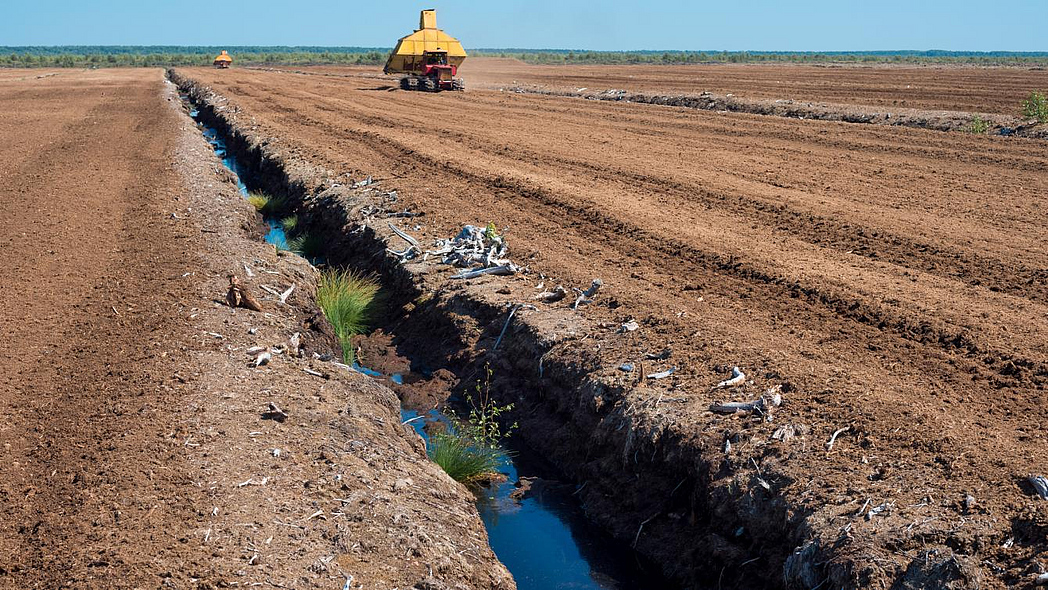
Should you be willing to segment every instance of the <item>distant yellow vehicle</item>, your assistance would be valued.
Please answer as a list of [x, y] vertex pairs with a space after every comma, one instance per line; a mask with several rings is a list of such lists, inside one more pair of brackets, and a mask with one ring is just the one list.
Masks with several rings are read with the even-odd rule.
[[457, 70], [467, 56], [460, 42], [436, 27], [436, 10], [430, 9], [421, 11], [420, 20], [420, 28], [413, 33], [400, 39], [391, 53], [383, 70], [387, 74], [409, 74], [401, 79], [401, 87], [406, 90], [421, 90], [435, 92], [441, 90], [465, 90], [464, 81], [456, 77]]
[[214, 67], [222, 69], [229, 68], [233, 60], [229, 55], [226, 50], [222, 50], [220, 55], [215, 58], [213, 63]]

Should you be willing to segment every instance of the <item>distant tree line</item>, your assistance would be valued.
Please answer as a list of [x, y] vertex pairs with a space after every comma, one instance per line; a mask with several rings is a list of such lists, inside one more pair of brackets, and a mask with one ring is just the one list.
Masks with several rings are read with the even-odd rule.
[[925, 51], [815, 52], [691, 51], [601, 51], [482, 49], [473, 51], [471, 55], [516, 58], [527, 63], [538, 64], [695, 64], [718, 63], [807, 63], [938, 64], [1006, 65], [1048, 66], [1048, 52], [973, 52]]
[[[382, 65], [388, 54], [389, 48], [297, 46], [293, 47], [261, 46], [26, 46], [22, 47], [0, 47], [0, 67], [150, 67], [208, 65], [221, 50], [228, 50], [237, 65]], [[491, 49], [470, 50], [471, 55], [515, 58], [531, 64], [687, 64], [722, 63], [857, 63], [880, 64], [950, 64], [1048, 66], [1048, 52], [877, 51], [859, 52], [656, 51], [621, 51]]]
[[148, 47], [120, 46], [61, 46], [57, 47], [0, 47], [0, 67], [69, 67], [76, 68], [99, 67], [150, 67], [210, 65], [223, 48], [230, 52], [236, 65], [382, 65], [388, 54], [389, 49], [345, 47], [269, 47], [265, 46], [235, 47], [152, 46]]

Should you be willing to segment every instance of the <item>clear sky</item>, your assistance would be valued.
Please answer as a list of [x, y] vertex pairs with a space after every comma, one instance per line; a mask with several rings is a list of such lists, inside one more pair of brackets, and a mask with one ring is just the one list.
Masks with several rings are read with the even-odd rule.
[[437, 8], [439, 26], [460, 39], [469, 48], [553, 48], [611, 50], [652, 49], [821, 51], [911, 49], [1048, 51], [1048, 0], [730, 0], [691, 2], [669, 0], [625, 1], [534, 0], [530, 1], [466, 0], [383, 1], [273, 0], [194, 2], [135, 0], [4, 0], [0, 22], [0, 45], [260, 45], [389, 46], [416, 27], [420, 8]]

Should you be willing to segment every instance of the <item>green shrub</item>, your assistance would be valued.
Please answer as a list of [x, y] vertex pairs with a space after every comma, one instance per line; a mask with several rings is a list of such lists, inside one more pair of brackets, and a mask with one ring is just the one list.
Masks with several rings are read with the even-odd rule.
[[265, 217], [276, 217], [285, 211], [287, 207], [287, 200], [283, 197], [275, 196], [257, 192], [253, 192], [248, 195], [247, 199], [256, 209], [260, 213]]
[[1026, 100], [1022, 102], [1023, 114], [1025, 117], [1035, 119], [1039, 123], [1048, 123], [1048, 97], [1042, 92], [1032, 92]]
[[971, 120], [969, 126], [968, 131], [973, 134], [985, 134], [988, 130], [990, 126], [989, 122], [978, 115], [974, 115]]
[[314, 234], [309, 233], [305, 233], [288, 240], [288, 249], [308, 259], [313, 260], [321, 257], [324, 253], [325, 243], [323, 239]]
[[365, 333], [379, 292], [379, 285], [372, 279], [360, 276], [350, 271], [328, 270], [321, 274], [317, 292], [317, 303], [328, 320], [333, 326], [340, 343], [343, 361], [347, 364], [352, 364], [354, 359], [351, 340], [352, 336]]

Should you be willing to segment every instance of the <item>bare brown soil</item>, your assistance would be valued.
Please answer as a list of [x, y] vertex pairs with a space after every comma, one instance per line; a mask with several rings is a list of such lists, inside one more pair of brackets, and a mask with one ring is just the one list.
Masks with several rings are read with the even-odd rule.
[[814, 66], [783, 64], [771, 65], [741, 64], [667, 66], [624, 65], [560, 66], [529, 65], [514, 59], [472, 58], [466, 61], [461, 70], [468, 83], [488, 85], [534, 84], [556, 89], [576, 89], [585, 87], [594, 90], [617, 88], [629, 91], [667, 94], [711, 92], [719, 94], [731, 93], [750, 98], [778, 99], [928, 110], [943, 110], [1018, 115], [1020, 102], [1032, 91], [1048, 89], [1048, 70], [1037, 68], [938, 66], [876, 66], [832, 65]]
[[[557, 404], [592, 432], [544, 449], [564, 464], [590, 462], [590, 473], [642, 472], [664, 445], [683, 450], [679, 472], [705, 482], [681, 506], [665, 482], [652, 482], [647, 497], [593, 482], [582, 495], [593, 515], [618, 536], [661, 560], [673, 576], [697, 584], [719, 570], [729, 586], [780, 586], [785, 547], [767, 546], [767, 539], [814, 545], [819, 555], [793, 559], [815, 573], [786, 576], [789, 585], [828, 578], [833, 586], [877, 586], [932, 577], [984, 587], [1028, 584], [1047, 555], [1048, 504], [1033, 498], [1021, 480], [1045, 469], [1048, 361], [1048, 249], [1044, 248], [1048, 162], [1041, 141], [931, 132], [481, 91], [433, 95], [395, 91], [373, 80], [252, 71], [185, 70], [229, 100], [233, 119], [288, 162], [318, 166], [340, 181], [371, 174], [399, 193], [402, 204], [424, 211], [422, 241], [454, 235], [462, 224], [494, 222], [506, 230], [516, 259], [530, 267], [530, 278], [485, 283], [510, 289], [505, 301], [529, 301], [538, 282], [585, 288], [595, 276], [605, 280], [600, 303], [584, 309], [584, 332], [570, 333], [567, 346], [599, 354], [599, 363], [579, 371], [625, 389], [611, 414], [599, 389]], [[707, 410], [716, 401], [754, 399], [772, 385], [784, 386], [784, 405], [770, 425], [714, 415]], [[613, 417], [634, 429], [617, 459], [585, 456], [585, 444], [597, 448], [614, 429]], [[710, 390], [736, 364], [752, 378], [741, 390]], [[652, 373], [676, 366], [673, 377], [655, 382], [616, 369], [627, 360]], [[691, 547], [675, 534], [695, 525], [703, 532]], [[783, 424], [800, 435], [784, 443], [770, 437]], [[675, 568], [673, 560], [711, 567], [688, 573]], [[669, 360], [645, 360], [645, 354], [671, 348]], [[634, 318], [641, 328], [621, 335], [619, 326]]]
[[[352, 575], [352, 588], [513, 588], [513, 580], [492, 554], [470, 494], [427, 460], [420, 438], [401, 424], [395, 395], [366, 378], [311, 359], [314, 352], [327, 352], [332, 342], [312, 302], [316, 271], [297, 256], [280, 256], [258, 240], [259, 221], [186, 114], [160, 69], [71, 71], [44, 78], [17, 76], [0, 79], [0, 138], [5, 147], [0, 176], [4, 189], [0, 241], [6, 258], [0, 360], [0, 588], [206, 588], [247, 586], [341, 588]], [[222, 302], [230, 273], [235, 271], [263, 304], [263, 312], [229, 309]], [[275, 353], [271, 363], [253, 368], [247, 348], [287, 346], [296, 331], [303, 333], [304, 357]], [[298, 285], [285, 306], [261, 290], [261, 283], [284, 287]], [[273, 416], [272, 402], [287, 415]]]
[[[785, 100], [886, 108], [892, 110], [956, 111], [1019, 116], [1021, 103], [1031, 92], [1048, 90], [1048, 70], [1038, 67], [1010, 67], [851, 65], [737, 64], [695, 65], [530, 65], [513, 58], [468, 58], [459, 71], [469, 88], [498, 89], [520, 86], [573, 93], [581, 89], [597, 92], [609, 89], [620, 89], [633, 93], [662, 94], [698, 94], [704, 92], [752, 99]], [[296, 68], [307, 72], [334, 75], [376, 76], [375, 69], [366, 67], [317, 66]]]

